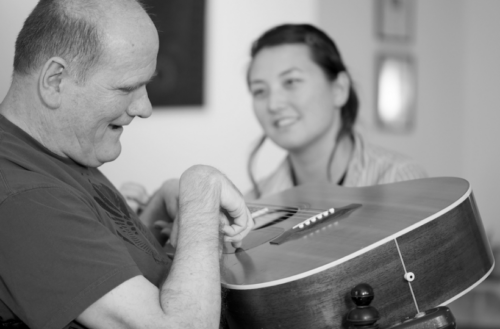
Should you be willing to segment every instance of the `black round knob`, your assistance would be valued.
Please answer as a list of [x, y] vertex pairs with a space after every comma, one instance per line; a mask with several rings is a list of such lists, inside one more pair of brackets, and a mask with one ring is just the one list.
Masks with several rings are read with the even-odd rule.
[[351, 310], [348, 314], [346, 320], [352, 325], [356, 326], [360, 326], [373, 325], [380, 317], [378, 311], [374, 307], [370, 306], [361, 306]]
[[350, 310], [346, 317], [346, 321], [349, 326], [349, 329], [363, 328], [364, 329], [377, 329], [379, 325], [375, 323], [380, 319], [379, 312], [372, 306], [370, 304], [374, 298], [374, 290], [368, 283], [362, 283], [355, 286], [351, 291], [351, 298], [356, 305], [356, 307]]
[[356, 305], [359, 306], [367, 306], [371, 303], [374, 298], [374, 293], [373, 289], [369, 284], [365, 283], [363, 283], [356, 285], [351, 291], [351, 298]]

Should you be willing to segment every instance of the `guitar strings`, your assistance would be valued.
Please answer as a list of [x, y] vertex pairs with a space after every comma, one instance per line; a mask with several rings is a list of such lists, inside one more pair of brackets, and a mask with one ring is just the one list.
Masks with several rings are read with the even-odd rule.
[[320, 210], [320, 209], [309, 208], [307, 209], [300, 209], [296, 207], [280, 206], [271, 205], [263, 204], [257, 204], [247, 203], [247, 207], [248, 206], [252, 208], [256, 208], [255, 210], [267, 208], [269, 211], [265, 213], [278, 212], [285, 212], [296, 213], [300, 211], [300, 213], [313, 215], [321, 213], [325, 211], [325, 209]]
[[274, 210], [269, 210], [265, 212], [261, 213], [255, 212], [252, 213], [253, 218], [257, 218], [268, 215], [272, 215], [275, 214], [276, 216], [285, 217], [290, 217], [294, 215], [295, 215], [294, 218], [299, 219], [304, 219], [304, 220], [315, 216], [323, 212], [323, 211], [312, 212], [312, 211], [304, 213], [302, 212], [298, 212], [298, 210], [288, 210], [286, 211], [281, 209], [278, 209]]
[[263, 216], [276, 214], [278, 217], [266, 224], [263, 226], [267, 226], [286, 220], [294, 215], [296, 216], [293, 218], [302, 221], [309, 219], [325, 211], [324, 210], [314, 209], [300, 209], [296, 207], [281, 206], [261, 204], [257, 204], [247, 203], [247, 205], [251, 211], [252, 217], [256, 220]]

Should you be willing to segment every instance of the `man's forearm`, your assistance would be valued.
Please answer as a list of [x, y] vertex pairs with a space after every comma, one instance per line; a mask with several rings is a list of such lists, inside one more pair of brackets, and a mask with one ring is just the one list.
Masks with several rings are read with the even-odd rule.
[[218, 246], [211, 243], [200, 243], [198, 244], [204, 248], [190, 248], [189, 254], [184, 253], [182, 243], [178, 246], [172, 267], [168, 277], [160, 291], [161, 308], [170, 312], [183, 312], [186, 316], [186, 323], [193, 325], [193, 328], [216, 328], [219, 323], [221, 298], [220, 300], [220, 276]]
[[163, 309], [168, 309], [174, 312], [185, 312], [190, 308], [188, 323], [197, 323], [196, 328], [202, 327], [217, 328], [219, 324], [221, 299], [220, 298], [220, 273], [219, 260], [220, 232], [219, 228], [220, 204], [220, 185], [215, 177], [210, 176], [211, 172], [205, 169], [190, 172], [181, 180], [179, 206], [179, 229], [176, 252], [173, 264], [167, 280], [161, 289], [161, 301]]

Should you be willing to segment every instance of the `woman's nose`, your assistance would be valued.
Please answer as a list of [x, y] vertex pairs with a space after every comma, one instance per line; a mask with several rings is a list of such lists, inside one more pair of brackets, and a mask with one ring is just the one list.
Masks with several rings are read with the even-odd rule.
[[278, 112], [284, 108], [285, 108], [286, 104], [286, 98], [284, 94], [282, 92], [278, 91], [272, 91], [269, 96], [268, 103], [268, 110], [271, 112]]

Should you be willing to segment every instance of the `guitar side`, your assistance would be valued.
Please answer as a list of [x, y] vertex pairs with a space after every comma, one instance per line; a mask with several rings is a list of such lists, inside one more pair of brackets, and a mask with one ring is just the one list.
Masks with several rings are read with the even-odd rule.
[[449, 211], [445, 212], [436, 219], [429, 222], [402, 236], [397, 239], [403, 261], [407, 269], [415, 274], [415, 279], [411, 284], [416, 300], [416, 304], [422, 311], [440, 305], [446, 305], [469, 291], [485, 279], [491, 272], [495, 264], [493, 255], [486, 236], [472, 191], [465, 200]]
[[[344, 316], [353, 305], [349, 297], [351, 288], [362, 282], [368, 283], [375, 289], [375, 298], [372, 304], [381, 314], [379, 324], [383, 327], [423, 310], [450, 302], [484, 279], [493, 268], [493, 259], [470, 187], [466, 182], [447, 178], [443, 180], [423, 180], [419, 182], [390, 184], [378, 188], [352, 189], [344, 196], [341, 188], [335, 188], [329, 194], [321, 187], [321, 197], [304, 188], [296, 194], [289, 194], [286, 199], [298, 202], [304, 192], [311, 197], [305, 201], [317, 207], [313, 200], [318, 200], [323, 204], [336, 200], [341, 203], [360, 202], [365, 206], [365, 212], [354, 213], [343, 223], [344, 227], [319, 232], [314, 240], [301, 239], [274, 249], [267, 243], [235, 255], [226, 255], [224, 262], [223, 285], [226, 294], [224, 306], [230, 328], [341, 328]], [[396, 227], [375, 234], [376, 243], [354, 241], [354, 248], [338, 246], [333, 242], [346, 243], [349, 239], [342, 240], [341, 236], [350, 231], [349, 224], [366, 221], [381, 218], [380, 222]], [[420, 195], [411, 189], [423, 189], [426, 194], [428, 188], [446, 185], [455, 192], [447, 199], [437, 200], [433, 193], [441, 195], [447, 191], [436, 191], [427, 196], [432, 202], [422, 202], [422, 198], [412, 203], [400, 204]], [[290, 275], [282, 275], [283, 269], [273, 273], [272, 268], [295, 262], [308, 264], [301, 270], [296, 263], [290, 267]], [[311, 246], [318, 247], [310, 241], [327, 243], [326, 248], [303, 251], [304, 255], [296, 255]], [[279, 225], [285, 229], [299, 222], [292, 218]], [[414, 282], [407, 282], [403, 276], [412, 271], [415, 275]], [[266, 202], [280, 203], [282, 195]], [[398, 219], [407, 218], [404, 230]], [[276, 260], [280, 253], [287, 260], [282, 262]], [[403, 211], [414, 215], [404, 217]], [[339, 248], [341, 252], [327, 252]], [[404, 197], [402, 190], [410, 191]], [[374, 196], [365, 197], [375, 191]], [[420, 220], [410, 219], [420, 216]], [[305, 262], [310, 257], [313, 262]], [[393, 222], [387, 216], [393, 216]]]

